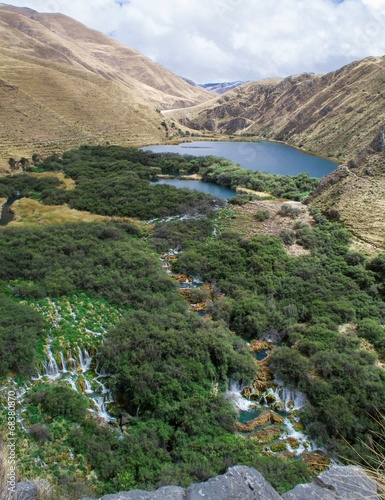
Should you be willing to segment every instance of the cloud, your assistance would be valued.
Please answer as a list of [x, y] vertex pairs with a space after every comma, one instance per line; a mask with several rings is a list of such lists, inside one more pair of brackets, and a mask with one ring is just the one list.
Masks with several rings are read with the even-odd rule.
[[385, 0], [289, 0], [276, 0], [269, 2], [256, 0], [99, 0], [13, 0], [14, 5], [27, 6], [39, 11], [59, 11], [72, 17], [95, 29], [112, 34], [120, 41], [138, 50], [178, 74], [200, 82], [234, 80], [253, 80], [273, 76], [283, 76], [303, 72], [326, 72], [337, 68], [348, 62], [371, 55], [376, 56], [385, 54]]

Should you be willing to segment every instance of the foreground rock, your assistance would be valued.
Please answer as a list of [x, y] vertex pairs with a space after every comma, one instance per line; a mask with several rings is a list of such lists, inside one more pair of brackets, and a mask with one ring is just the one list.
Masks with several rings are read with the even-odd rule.
[[312, 483], [298, 485], [292, 490], [284, 494], [282, 498], [286, 500], [305, 500], [315, 498], [319, 498], [323, 500], [335, 500], [378, 499], [377, 490], [375, 482], [368, 477], [360, 467], [349, 467], [335, 466], [314, 479]]
[[243, 466], [234, 466], [223, 475], [210, 479], [206, 482], [193, 484], [186, 489], [174, 486], [166, 486], [152, 492], [141, 490], [135, 490], [104, 496], [99, 500], [232, 500], [309, 500], [313, 499], [332, 500], [347, 500], [378, 499], [376, 483], [369, 478], [361, 468], [350, 466], [335, 466], [314, 479], [312, 483], [298, 485], [292, 490], [280, 496], [256, 469]]

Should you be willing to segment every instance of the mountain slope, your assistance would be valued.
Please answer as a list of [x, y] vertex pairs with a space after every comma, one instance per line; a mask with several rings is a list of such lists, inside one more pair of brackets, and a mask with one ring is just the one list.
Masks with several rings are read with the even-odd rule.
[[385, 230], [384, 223], [385, 201], [385, 126], [382, 126], [374, 140], [360, 151], [356, 158], [343, 165], [322, 180], [319, 186], [308, 201], [313, 206], [320, 208], [328, 217], [341, 220], [356, 238], [355, 246], [359, 250], [369, 254], [374, 254], [385, 250]]
[[202, 105], [190, 110], [180, 110], [168, 113], [170, 117], [178, 118], [182, 123], [196, 129], [228, 133], [253, 134], [268, 138], [281, 140], [313, 152], [336, 157], [342, 157], [357, 152], [362, 145], [369, 142], [377, 129], [385, 122], [385, 96], [383, 92], [385, 81], [385, 57], [381, 58], [369, 58], [349, 64], [337, 71], [324, 75], [305, 74], [289, 77], [279, 82], [253, 82], [237, 88], [214, 100], [207, 106]]
[[0, 117], [0, 165], [4, 166], [8, 157], [30, 156], [35, 153], [44, 155], [86, 143], [112, 142], [124, 145], [164, 141], [165, 131], [161, 124], [163, 117], [156, 109], [195, 104], [213, 98], [208, 92], [190, 85], [139, 53], [104, 35], [60, 14], [40, 14], [30, 9], [18, 8], [0, 4]]

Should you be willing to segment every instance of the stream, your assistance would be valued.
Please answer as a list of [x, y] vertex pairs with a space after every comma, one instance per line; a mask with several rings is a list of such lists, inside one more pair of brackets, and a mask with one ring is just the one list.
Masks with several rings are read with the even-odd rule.
[[[300, 420], [300, 411], [307, 401], [306, 396], [297, 390], [286, 387], [283, 383], [275, 378], [269, 367], [269, 354], [276, 344], [268, 340], [255, 340], [248, 346], [258, 366], [257, 376], [251, 385], [242, 387], [235, 381], [231, 382], [225, 396], [227, 400], [233, 404], [238, 412], [237, 428], [240, 433], [251, 439], [257, 439], [261, 444], [261, 452], [268, 454], [279, 454], [287, 458], [293, 458], [307, 455], [310, 460], [314, 462], [319, 461], [319, 466], [326, 468], [329, 461], [322, 451], [307, 437], [303, 424]], [[189, 308], [204, 316], [207, 303], [196, 304], [191, 302], [190, 295], [191, 289], [204, 287], [211, 291], [211, 300], [215, 300], [211, 285], [203, 283], [200, 279], [174, 273], [172, 269], [172, 263], [177, 259], [179, 251], [171, 250], [160, 257], [164, 270], [179, 283], [179, 292], [189, 303]]]
[[0, 226], [5, 226], [11, 222], [14, 218], [14, 214], [10, 208], [13, 203], [17, 200], [21, 198], [22, 196], [19, 192], [17, 195], [9, 197], [6, 202], [2, 205], [1, 209], [0, 222]]

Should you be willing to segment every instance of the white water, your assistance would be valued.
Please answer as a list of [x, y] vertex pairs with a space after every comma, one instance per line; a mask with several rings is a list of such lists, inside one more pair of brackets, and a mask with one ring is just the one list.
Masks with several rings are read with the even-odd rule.
[[282, 382], [277, 381], [278, 385], [274, 391], [273, 389], [273, 394], [277, 400], [282, 400], [285, 405], [285, 411], [290, 412], [288, 411], [298, 410], [302, 408], [305, 404], [307, 400], [306, 396], [302, 393], [294, 389], [290, 389], [284, 386]]
[[62, 368], [63, 373], [69, 372], [68, 371], [65, 359], [62, 350], [60, 353], [60, 356]]
[[83, 373], [89, 370], [92, 360], [92, 358], [86, 349], [84, 349], [84, 353], [82, 350], [80, 346], [78, 346], [79, 360], [79, 362], [80, 368]]
[[287, 442], [286, 445], [290, 452], [294, 452], [296, 455], [300, 455], [305, 451], [311, 451], [315, 449], [311, 442], [308, 438], [304, 433], [300, 431], [296, 431], [293, 424], [289, 418], [285, 418], [285, 426], [287, 430], [287, 437], [292, 438], [299, 442], [300, 444], [298, 448], [292, 448]]
[[52, 339], [48, 338], [47, 344], [46, 347], [46, 353], [48, 357], [48, 360], [43, 363], [43, 367], [45, 371], [45, 376], [51, 380], [55, 380], [60, 377], [59, 368], [56, 361], [51, 349]]
[[85, 331], [92, 334], [96, 336], [101, 336], [102, 334], [102, 333], [91, 330], [87, 328], [85, 328]]
[[230, 387], [225, 394], [225, 398], [235, 406], [238, 410], [243, 411], [248, 411], [255, 403], [248, 400], [242, 396], [241, 392], [243, 388], [239, 383], [233, 381], [230, 383]]

